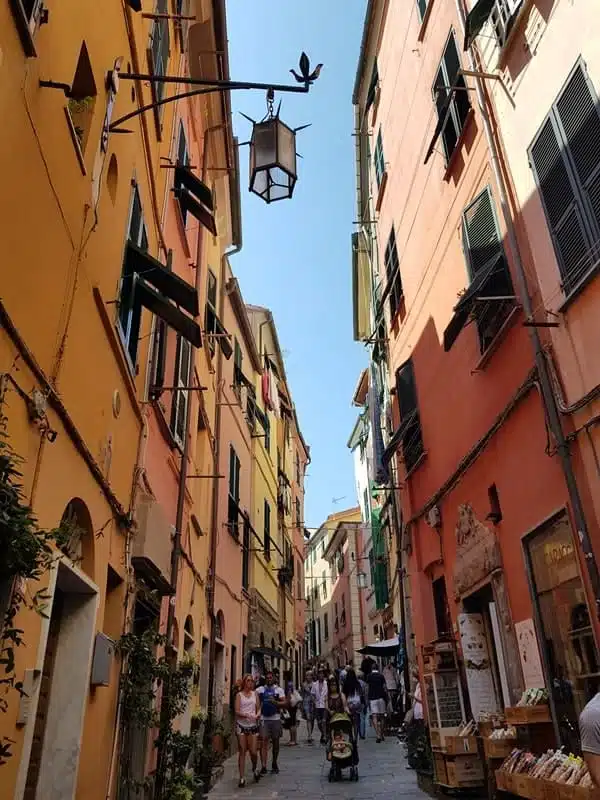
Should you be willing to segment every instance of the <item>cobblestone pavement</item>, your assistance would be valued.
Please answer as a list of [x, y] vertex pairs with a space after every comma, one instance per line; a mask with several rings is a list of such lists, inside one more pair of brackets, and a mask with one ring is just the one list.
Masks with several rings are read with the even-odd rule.
[[328, 783], [328, 763], [325, 758], [324, 748], [316, 743], [311, 746], [304, 743], [305, 731], [302, 724], [299, 730], [299, 745], [295, 747], [285, 747], [288, 735], [284, 734], [279, 762], [280, 774], [263, 776], [257, 785], [252, 781], [249, 760], [246, 769], [246, 788], [238, 789], [237, 755], [226, 762], [223, 777], [209, 795], [209, 800], [227, 800], [241, 798], [249, 800], [301, 800], [306, 797], [315, 800], [333, 800], [337, 798], [348, 800], [391, 800], [396, 797], [402, 800], [425, 800], [428, 796], [417, 787], [415, 771], [407, 769], [404, 754], [404, 746], [393, 736], [378, 745], [371, 729], [369, 729], [367, 739], [359, 742], [359, 782], [348, 781], [348, 770], [343, 771], [344, 779], [338, 783]]

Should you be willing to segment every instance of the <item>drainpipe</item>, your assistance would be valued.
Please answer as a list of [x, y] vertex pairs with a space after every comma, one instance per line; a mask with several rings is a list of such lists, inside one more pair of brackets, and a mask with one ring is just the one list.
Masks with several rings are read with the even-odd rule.
[[[396, 563], [400, 611], [400, 624], [399, 643], [402, 647], [404, 652], [404, 663], [403, 667], [404, 687], [404, 695], [407, 699], [410, 692], [410, 670], [408, 648], [407, 644], [406, 615], [404, 587], [404, 579], [405, 571], [402, 562], [402, 525], [401, 514], [398, 507], [396, 493], [396, 489], [392, 489], [392, 503], [394, 518], [394, 522], [396, 533]], [[398, 485], [396, 480], [395, 469], [392, 472], [392, 479], [393, 485]], [[404, 712], [404, 696], [402, 699]]]
[[[600, 576], [588, 533], [583, 505], [577, 484], [568, 443], [563, 432], [557, 402], [553, 390], [547, 362], [538, 331], [535, 327], [529, 327], [528, 330], [534, 353], [534, 359], [538, 374], [541, 394], [549, 427], [557, 443], [557, 450], [579, 539], [596, 604], [596, 624], [600, 613]], [[481, 78], [475, 77], [477, 99], [485, 134], [491, 157], [491, 163], [499, 194], [503, 216], [506, 225], [509, 248], [515, 268], [520, 297], [526, 317], [533, 320], [533, 309], [527, 285], [525, 272], [508, 201], [508, 195], [502, 171], [499, 150], [500, 133], [497, 129], [493, 130], [487, 108]], [[465, 31], [465, 13], [462, 0], [455, 0], [463, 35]], [[471, 46], [468, 51], [471, 70], [476, 71], [478, 67]], [[596, 633], [597, 623], [594, 627]]]

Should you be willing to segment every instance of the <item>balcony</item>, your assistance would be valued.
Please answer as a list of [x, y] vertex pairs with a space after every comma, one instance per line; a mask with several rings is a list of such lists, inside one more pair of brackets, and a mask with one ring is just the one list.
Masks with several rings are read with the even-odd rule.
[[151, 495], [143, 495], [138, 503], [136, 513], [137, 531], [132, 544], [132, 564], [136, 573], [142, 577], [148, 584], [164, 595], [173, 593], [173, 588], [170, 581], [172, 540], [171, 528], [160, 504]]

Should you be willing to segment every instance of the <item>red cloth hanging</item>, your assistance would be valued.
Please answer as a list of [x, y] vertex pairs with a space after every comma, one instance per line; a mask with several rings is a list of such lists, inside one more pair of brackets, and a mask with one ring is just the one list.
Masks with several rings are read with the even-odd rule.
[[262, 376], [262, 389], [263, 401], [267, 409], [272, 409], [272, 404], [270, 392], [271, 388], [271, 384], [269, 370], [265, 369]]

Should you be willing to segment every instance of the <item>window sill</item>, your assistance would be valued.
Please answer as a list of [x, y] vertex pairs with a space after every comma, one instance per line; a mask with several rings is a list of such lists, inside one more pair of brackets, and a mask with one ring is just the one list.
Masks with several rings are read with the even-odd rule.
[[471, 106], [466, 118], [464, 125], [452, 154], [447, 162], [443, 178], [445, 182], [449, 181], [459, 153], [462, 149], [467, 132], [475, 115], [474, 110]]
[[83, 153], [81, 147], [71, 115], [67, 107], [65, 105], [64, 111], [69, 131], [81, 171], [84, 176], [87, 174], [85, 166]]
[[558, 313], [564, 313], [583, 292], [600, 272], [600, 259], [597, 261], [580, 280], [568, 294], [565, 294], [565, 298], [557, 310]]
[[471, 374], [484, 370], [488, 363], [503, 341], [508, 331], [512, 326], [516, 320], [516, 316], [521, 311], [521, 306], [516, 303], [509, 313], [496, 335], [481, 356]]
[[418, 32], [417, 39], [421, 43], [424, 39], [426, 31], [431, 14], [432, 8], [434, 4], [435, 0], [429, 0], [427, 7]]
[[105, 303], [98, 287], [93, 287], [93, 294], [95, 303], [101, 318], [101, 321], [108, 339], [119, 369], [136, 416], [141, 423], [142, 416], [137, 397], [133, 369], [130, 361], [125, 352], [122, 339], [118, 325], [114, 325], [107, 311]]
[[382, 204], [388, 179], [388, 173], [386, 169], [382, 176], [379, 186], [375, 205], [375, 209], [378, 213]]

